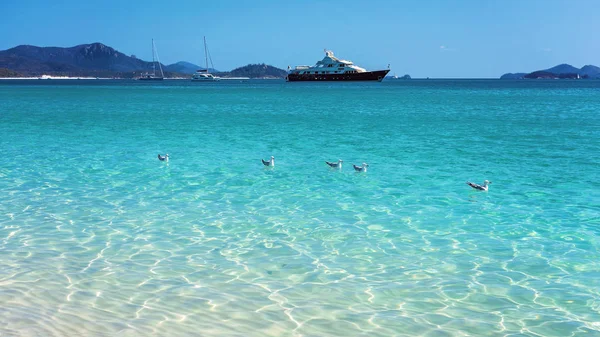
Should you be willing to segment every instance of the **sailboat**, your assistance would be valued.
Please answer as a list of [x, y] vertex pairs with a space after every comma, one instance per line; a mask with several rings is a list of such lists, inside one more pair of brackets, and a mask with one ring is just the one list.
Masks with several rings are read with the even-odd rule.
[[[164, 78], [164, 74], [162, 68], [162, 67], [158, 58], [158, 54], [155, 47], [154, 41], [152, 38], [152, 55], [153, 59], [152, 63], [153, 71], [152, 73], [148, 73], [142, 74], [142, 76], [138, 79], [140, 80], [153, 81], [162, 81]], [[156, 63], [158, 63], [159, 68], [160, 72], [160, 76], [156, 76]]]
[[[215, 76], [209, 73], [208, 62], [209, 58], [209, 54], [206, 42], [206, 39], [204, 35], [205, 62], [206, 66], [206, 68], [205, 69], [201, 69], [196, 71], [197, 72], [192, 75], [192, 82], [211, 82], [218, 81], [222, 78]], [[212, 59], [210, 59], [212, 68], [214, 69], [214, 65], [212, 63]]]

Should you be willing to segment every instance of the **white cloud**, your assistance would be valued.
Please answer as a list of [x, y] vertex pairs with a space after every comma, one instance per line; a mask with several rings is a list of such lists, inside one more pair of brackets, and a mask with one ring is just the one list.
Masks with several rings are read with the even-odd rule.
[[439, 49], [441, 50], [439, 51], [446, 52], [454, 52], [458, 50], [455, 48], [451, 48], [447, 46], [443, 45], [440, 45]]

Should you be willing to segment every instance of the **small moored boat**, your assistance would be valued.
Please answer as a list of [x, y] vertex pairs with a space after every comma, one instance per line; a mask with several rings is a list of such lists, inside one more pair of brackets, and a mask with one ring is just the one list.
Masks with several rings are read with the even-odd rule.
[[[142, 76], [138, 78], [138, 80], [149, 81], [162, 81], [164, 78], [164, 74], [159, 60], [158, 59], [158, 55], [155, 46], [153, 38], [152, 40], [152, 51], [153, 59], [152, 63], [153, 71], [152, 73], [145, 73], [141, 75]], [[157, 62], [160, 70], [160, 76], [156, 76], [156, 64]]]

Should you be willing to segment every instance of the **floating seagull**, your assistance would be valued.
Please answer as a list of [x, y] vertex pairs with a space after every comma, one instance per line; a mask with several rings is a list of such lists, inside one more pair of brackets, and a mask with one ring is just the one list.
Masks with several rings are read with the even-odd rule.
[[274, 167], [274, 158], [272, 155], [269, 161], [264, 161], [266, 160], [261, 159], [262, 163], [266, 166]]
[[365, 163], [363, 163], [362, 166], [353, 165], [354, 169], [359, 172], [367, 172], [367, 169], [369, 165]]
[[332, 168], [342, 169], [342, 166], [343, 160], [339, 159], [337, 163], [335, 162], [330, 162], [326, 161], [326, 164], [330, 166]]
[[158, 159], [161, 161], [167, 161], [168, 163], [169, 159], [169, 155], [168, 153], [164, 156], [160, 156], [162, 155], [158, 154]]
[[474, 189], [482, 191], [488, 191], [488, 185], [492, 183], [486, 179], [483, 184], [484, 185], [480, 185], [475, 183], [469, 182], [465, 182]]

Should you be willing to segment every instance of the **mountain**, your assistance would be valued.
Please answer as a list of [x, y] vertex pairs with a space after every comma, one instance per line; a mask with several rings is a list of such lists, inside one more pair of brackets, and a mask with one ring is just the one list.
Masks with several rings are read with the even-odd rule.
[[568, 64], [561, 64], [554, 67], [544, 70], [542, 70], [549, 73], [558, 74], [578, 74], [580, 71], [580, 69], [574, 67]]
[[[164, 69], [170, 72], [178, 73], [183, 74], [189, 74], [189, 75], [193, 74], [198, 70], [204, 70], [205, 68], [188, 62], [182, 61], [166, 66], [165, 65]], [[214, 73], [220, 72], [218, 70], [211, 68], [209, 68], [209, 72]]]
[[584, 75], [586, 75], [590, 77], [591, 78], [600, 78], [600, 67], [595, 66], [591, 65], [586, 65], [580, 69], [580, 75], [586, 76]]
[[500, 79], [524, 79], [522, 78], [531, 79], [549, 79], [558, 78], [563, 79], [568, 78], [572, 79], [581, 78], [586, 78], [600, 79], [600, 68], [593, 65], [587, 65], [579, 69], [568, 64], [561, 64], [548, 69], [535, 71], [530, 73], [508, 73], [501, 76]]
[[[142, 73], [152, 71], [152, 63], [138, 59], [134, 55], [128, 56], [104, 44], [96, 42], [67, 48], [55, 47], [40, 47], [29, 45], [22, 45], [6, 50], [0, 51], [0, 77], [23, 76], [40, 76], [44, 74], [48, 75], [77, 77], [83, 76], [131, 78], [138, 76]], [[250, 64], [235, 69], [230, 72], [220, 72], [214, 69], [208, 69], [212, 73], [227, 77], [274, 78], [285, 78], [287, 71], [264, 64]], [[191, 75], [203, 67], [187, 62], [181, 61], [167, 66], [161, 64], [166, 77]]]
[[288, 75], [286, 71], [263, 63], [264, 64], [249, 64], [245, 66], [237, 68], [229, 72], [225, 73], [221, 73], [218, 75], [225, 77], [238, 77], [261, 78], [284, 78]]
[[70, 48], [50, 47], [40, 47], [28, 45], [22, 45], [0, 52], [0, 68], [6, 68], [23, 74], [36, 76], [44, 74], [51, 74], [73, 76], [106, 76], [133, 77], [135, 72], [143, 72], [152, 70], [152, 62], [148, 62], [138, 59], [134, 56], [128, 56], [112, 48], [101, 43], [78, 45]]

